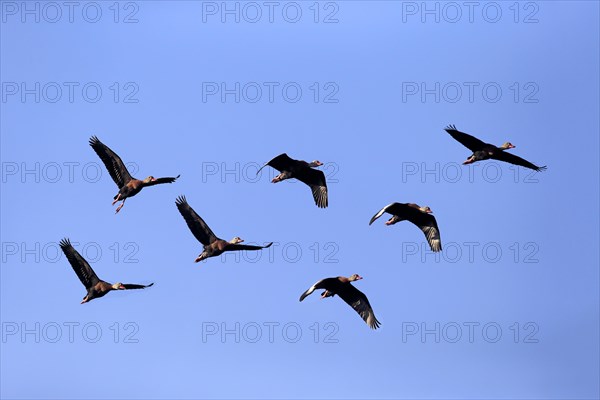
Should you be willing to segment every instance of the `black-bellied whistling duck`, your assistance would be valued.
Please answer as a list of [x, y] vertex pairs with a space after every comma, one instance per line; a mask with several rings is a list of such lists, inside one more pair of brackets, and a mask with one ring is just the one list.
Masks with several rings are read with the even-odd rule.
[[470, 164], [482, 160], [493, 159], [510, 163], [515, 165], [522, 166], [537, 171], [543, 171], [548, 168], [545, 166], [539, 167], [524, 159], [505, 151], [516, 147], [512, 143], [508, 142], [499, 147], [484, 142], [466, 133], [458, 131], [454, 125], [450, 125], [444, 129], [456, 140], [473, 152], [473, 154], [462, 164]]
[[181, 196], [176, 199], [176, 205], [179, 211], [185, 220], [190, 230], [198, 241], [203, 244], [204, 248], [202, 253], [194, 261], [199, 262], [207, 258], [217, 256], [227, 251], [252, 250], [259, 250], [270, 247], [274, 242], [271, 242], [264, 246], [244, 245], [238, 244], [243, 242], [242, 238], [236, 237], [228, 242], [217, 237], [208, 226], [205, 222], [190, 206], [187, 202], [185, 196]]
[[111, 284], [98, 278], [89, 264], [73, 247], [68, 239], [64, 238], [59, 243], [62, 250], [73, 269], [88, 292], [81, 303], [82, 304], [88, 302], [96, 298], [102, 297], [112, 290], [144, 289], [153, 285], [153, 283], [146, 285], [117, 283]]
[[89, 142], [90, 145], [102, 160], [110, 175], [119, 188], [118, 194], [114, 196], [113, 206], [119, 201], [123, 201], [116, 209], [117, 214], [124, 205], [127, 198], [135, 196], [138, 193], [145, 187], [154, 185], [174, 182], [180, 175], [176, 177], [155, 178], [150, 176], [143, 180], [136, 179], [132, 177], [119, 156], [108, 147], [101, 142], [96, 136], [92, 136]]
[[302, 294], [299, 300], [301, 302], [309, 295], [318, 289], [325, 289], [321, 296], [321, 299], [335, 296], [336, 294], [356, 311], [371, 329], [376, 329], [380, 326], [380, 322], [376, 318], [372, 308], [365, 294], [354, 287], [351, 282], [364, 279], [356, 273], [349, 277], [342, 277], [342, 276], [323, 279], [317, 282]]
[[421, 207], [413, 203], [391, 203], [383, 208], [372, 217], [369, 223], [369, 226], [386, 212], [393, 216], [386, 222], [386, 225], [392, 225], [403, 220], [407, 220], [417, 226], [423, 231], [432, 251], [437, 252], [441, 251], [442, 247], [439, 229], [435, 217], [431, 215], [432, 211], [428, 206]]
[[328, 194], [325, 176], [322, 171], [313, 169], [324, 164], [316, 160], [309, 163], [305, 161], [292, 159], [285, 152], [269, 161], [258, 170], [256, 175], [266, 166], [270, 166], [281, 172], [272, 181], [273, 184], [288, 179], [295, 178], [309, 186], [312, 192], [314, 199], [316, 205], [321, 208], [326, 208], [328, 205]]

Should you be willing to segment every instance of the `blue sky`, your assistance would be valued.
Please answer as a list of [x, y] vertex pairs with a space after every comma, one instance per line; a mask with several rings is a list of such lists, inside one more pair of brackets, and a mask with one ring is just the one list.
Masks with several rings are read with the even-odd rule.
[[[25, 3], [2, 1], [1, 54], [2, 267], [1, 272], [1, 398], [599, 398], [598, 150], [599, 111], [598, 2], [477, 3], [471, 11], [461, 3], [410, 2], [278, 2], [272, 10], [263, 3], [226, 3], [240, 15], [225, 13], [222, 2], [155, 1], [78, 3], [73, 10], [59, 3]], [[225, 240], [239, 235], [250, 243], [277, 242], [270, 250], [192, 263], [201, 250], [173, 203], [180, 193]], [[176, 183], [149, 188], [128, 201], [118, 216], [109, 205], [117, 189], [87, 142], [95, 134], [130, 164], [135, 177], [182, 175]], [[283, 152], [299, 159], [322, 161], [329, 180], [329, 209], [315, 208], [309, 190], [297, 182], [271, 185], [272, 169], [255, 178], [256, 166]], [[340, 298], [321, 300], [315, 294], [299, 304], [298, 295], [320, 278], [355, 273], [365, 277], [355, 285], [368, 296], [382, 327], [372, 332]], [[425, 250], [423, 233], [406, 222], [391, 227], [367, 222], [378, 209], [394, 201], [430, 205], [439, 223], [444, 251], [438, 258]], [[442, 130], [448, 123], [497, 145], [511, 140], [515, 154], [550, 168], [538, 174], [494, 162], [460, 166], [470, 153]], [[116, 292], [80, 306], [85, 291], [56, 245], [68, 236], [90, 260], [99, 277], [111, 282], [156, 283], [145, 291]]]

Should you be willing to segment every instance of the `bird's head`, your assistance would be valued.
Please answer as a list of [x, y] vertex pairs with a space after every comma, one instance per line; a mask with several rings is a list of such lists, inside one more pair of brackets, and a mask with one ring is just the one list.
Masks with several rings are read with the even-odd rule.
[[157, 180], [152, 176], [149, 176], [142, 181], [145, 183], [149, 183]]
[[363, 279], [360, 275], [356, 274], [354, 274], [349, 277], [349, 281], [355, 281]]
[[124, 290], [126, 289], [122, 283], [120, 282], [113, 284], [112, 287], [113, 290]]
[[517, 147], [512, 144], [513, 143], [508, 142], [505, 142], [500, 148], [504, 150], [509, 149], [510, 149]]
[[323, 165], [323, 163], [317, 160], [315, 160], [310, 163], [311, 167], [318, 167]]
[[235, 236], [237, 237], [235, 237], [229, 242], [232, 244], [236, 244], [244, 242], [244, 240], [239, 237]]
[[432, 213], [432, 211], [429, 206], [424, 206], [419, 208], [422, 212], [427, 213]]

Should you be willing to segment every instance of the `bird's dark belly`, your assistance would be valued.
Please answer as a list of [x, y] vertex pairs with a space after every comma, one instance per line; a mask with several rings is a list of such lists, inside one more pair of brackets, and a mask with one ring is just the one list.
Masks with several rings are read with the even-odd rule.
[[205, 246], [204, 251], [207, 255], [207, 257], [212, 257], [221, 255], [225, 250], [226, 246], [217, 242], [207, 246]]
[[279, 176], [281, 180], [285, 180], [293, 178], [295, 178], [295, 175], [293, 171], [289, 170], [283, 170], [279, 175]]
[[127, 198], [128, 197], [132, 197], [139, 193], [141, 191], [142, 187], [136, 187], [124, 186], [119, 192], [120, 196], [121, 194], [121, 199]]
[[108, 293], [109, 292], [104, 290], [93, 288], [88, 292], [88, 298], [89, 300], [102, 297]]
[[484, 149], [486, 150], [482, 150], [474, 152], [473, 155], [474, 156], [476, 160], [486, 160], [491, 158], [494, 153], [494, 150], [492, 149]]

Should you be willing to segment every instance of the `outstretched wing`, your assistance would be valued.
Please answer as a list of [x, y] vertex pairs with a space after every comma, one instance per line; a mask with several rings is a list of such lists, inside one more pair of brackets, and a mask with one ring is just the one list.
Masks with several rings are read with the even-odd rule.
[[491, 158], [498, 160], [525, 167], [539, 172], [547, 169], [547, 166], [539, 167], [528, 161], [520, 157], [505, 151], [501, 151], [495, 153]]
[[440, 233], [436, 220], [434, 216], [430, 214], [421, 213], [414, 219], [409, 220], [419, 227], [423, 232], [430, 247], [433, 252], [438, 252], [442, 250], [442, 247]]
[[444, 129], [456, 140], [472, 151], [475, 152], [483, 148], [488, 145], [484, 142], [470, 135], [460, 131], [458, 131], [454, 125], [450, 125]]
[[356, 311], [371, 329], [376, 329], [380, 326], [380, 322], [376, 318], [373, 310], [366, 296], [366, 295], [349, 283], [345, 285], [344, 290], [340, 290], [336, 293], [341, 298]]
[[96, 285], [100, 280], [95, 273], [89, 264], [73, 247], [69, 239], [65, 238], [60, 241], [59, 244], [67, 259], [83, 285], [88, 289]]
[[112, 178], [119, 188], [121, 188], [132, 179], [130, 174], [120, 157], [107, 146], [102, 143], [96, 136], [91, 136], [89, 143], [90, 145], [101, 159]]
[[241, 250], [260, 250], [265, 248], [269, 248], [273, 243], [274, 242], [271, 242], [264, 246], [251, 245], [235, 244], [231, 244], [227, 245], [226, 250], [230, 251]]
[[400, 208], [401, 204], [396, 202], [388, 205], [384, 207], [375, 214], [371, 219], [369, 223], [370, 226], [375, 220], [376, 220], [382, 216], [383, 214], [387, 212], [393, 215], [397, 215], [393, 213], [396, 211]]
[[218, 239], [202, 218], [190, 207], [186, 200], [185, 196], [179, 196], [176, 200], [176, 205], [179, 211], [187, 223], [188, 227], [199, 242], [206, 246]]
[[326, 278], [318, 281], [303, 293], [300, 297], [299, 301], [302, 302], [305, 298], [311, 294], [317, 289], [323, 289], [332, 288], [335, 286], [339, 285], [339, 282], [337, 278]]
[[131, 289], [142, 289], [153, 286], [154, 283], [150, 283], [149, 285], [131, 284], [123, 284], [123, 287], [128, 290]]
[[309, 186], [312, 192], [315, 203], [319, 208], [326, 208], [328, 205], [328, 193], [324, 171], [314, 169], [309, 167], [305, 167], [296, 171], [294, 177]]
[[268, 162], [259, 169], [256, 174], [258, 174], [265, 166], [270, 166], [278, 170], [278, 171], [289, 170], [289, 167], [293, 165], [296, 161], [291, 158], [285, 153], [284, 153], [277, 156]]
[[179, 174], [177, 177], [165, 177], [156, 179], [146, 184], [146, 186], [152, 186], [154, 185], [168, 183], [172, 183], [176, 181], [180, 176]]

